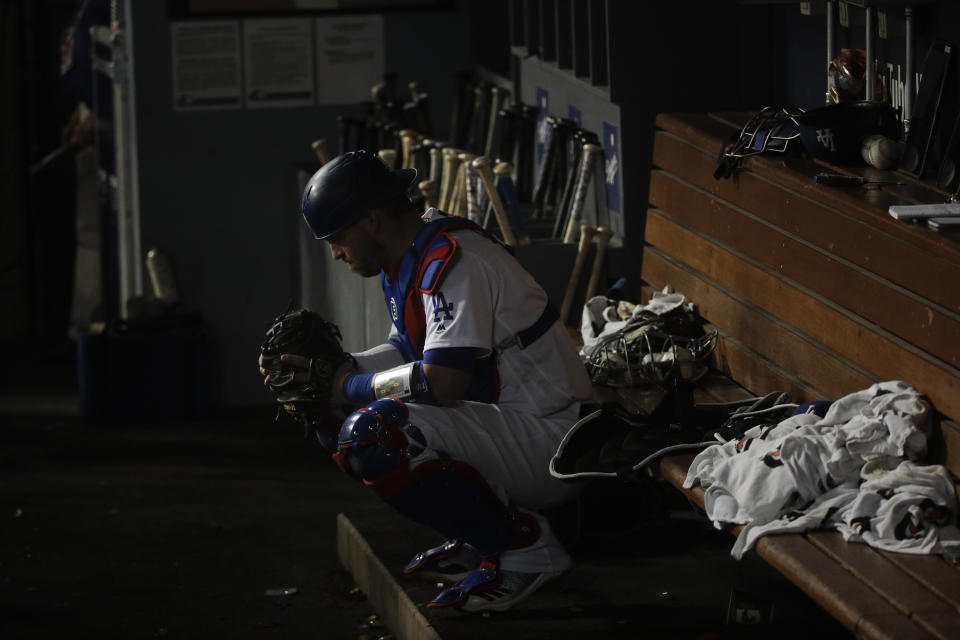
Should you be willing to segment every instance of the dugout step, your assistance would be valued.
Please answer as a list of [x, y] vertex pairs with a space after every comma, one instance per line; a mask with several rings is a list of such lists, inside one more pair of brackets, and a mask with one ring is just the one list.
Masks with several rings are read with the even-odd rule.
[[[430, 609], [426, 605], [441, 590], [434, 584], [401, 572], [412, 555], [442, 542], [435, 532], [405, 519], [390, 508], [374, 501], [346, 509], [337, 519], [339, 558], [392, 634], [399, 638], [442, 638], [446, 640], [564, 638], [633, 638], [649, 633], [662, 637], [751, 637], [798, 628], [822, 632], [830, 637], [844, 636], [844, 630], [801, 591], [755, 556], [738, 562], [728, 556], [732, 543], [728, 533], [714, 529], [703, 517], [678, 502], [667, 517], [639, 518], [634, 514], [644, 503], [618, 489], [610, 500], [619, 504], [620, 514], [611, 514], [603, 521], [586, 522], [573, 549], [574, 569], [548, 582], [534, 596], [507, 612], [465, 613], [449, 609]], [[737, 602], [761, 599], [773, 614], [765, 614], [760, 624], [746, 626], [729, 617], [733, 594]], [[598, 492], [614, 486], [598, 483], [589, 498], [597, 503]]]

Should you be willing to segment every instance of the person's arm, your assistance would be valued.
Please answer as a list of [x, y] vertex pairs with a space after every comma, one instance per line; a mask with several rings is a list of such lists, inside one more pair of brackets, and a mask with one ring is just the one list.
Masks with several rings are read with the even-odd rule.
[[[370, 387], [369, 380], [366, 384], [358, 377], [366, 374], [371, 379], [370, 374], [395, 368], [403, 365], [406, 361], [399, 344], [400, 340], [395, 326], [391, 324], [387, 342], [361, 352], [351, 353], [354, 367], [341, 367], [334, 376], [333, 383], [332, 400], [334, 405], [350, 404], [361, 405], [368, 404], [372, 400], [367, 400], [368, 395], [365, 390]], [[352, 380], [349, 387], [347, 383], [351, 376], [359, 376]]]
[[387, 342], [367, 350], [351, 354], [357, 365], [357, 371], [364, 373], [372, 373], [389, 369], [402, 365], [406, 361], [396, 344], [391, 342]]
[[364, 405], [381, 398], [396, 397], [406, 401], [450, 407], [455, 405], [469, 387], [478, 350], [471, 348], [445, 348], [426, 351], [423, 359], [376, 373], [353, 373], [343, 378], [343, 395], [346, 401], [352, 404]]
[[478, 354], [478, 350], [473, 348], [439, 348], [426, 351], [424, 355], [423, 371], [432, 394], [439, 406], [453, 407], [464, 394], [469, 386], [473, 376], [474, 364]]
[[424, 364], [423, 369], [428, 385], [437, 405], [447, 407], [455, 406], [466, 391], [471, 381], [471, 374], [457, 369], [440, 365]]

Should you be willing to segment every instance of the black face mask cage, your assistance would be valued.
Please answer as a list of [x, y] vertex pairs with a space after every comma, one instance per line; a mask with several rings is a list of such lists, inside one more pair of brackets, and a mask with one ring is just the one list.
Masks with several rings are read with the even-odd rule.
[[786, 107], [766, 107], [745, 124], [733, 142], [724, 146], [721, 150], [717, 169], [714, 174], [715, 179], [731, 177], [739, 167], [743, 158], [766, 152], [784, 153], [790, 146], [790, 142], [800, 137], [800, 126], [795, 117], [805, 113], [803, 108], [788, 106]]
[[601, 339], [585, 364], [594, 383], [615, 387], [633, 386], [644, 384], [664, 385], [676, 378], [688, 379], [683, 370], [689, 369], [701, 372], [706, 370], [706, 362], [715, 349], [718, 341], [718, 333], [716, 329], [701, 336], [692, 337], [670, 333], [662, 318], [639, 317], [631, 320], [620, 330]]

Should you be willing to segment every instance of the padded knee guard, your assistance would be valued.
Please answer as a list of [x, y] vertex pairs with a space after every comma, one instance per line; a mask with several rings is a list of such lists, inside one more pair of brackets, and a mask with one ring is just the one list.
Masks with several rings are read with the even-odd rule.
[[399, 400], [382, 398], [350, 414], [342, 424], [338, 438], [338, 450], [333, 456], [338, 465], [346, 472], [367, 482], [373, 481], [390, 472], [399, 466], [407, 464], [409, 456], [409, 441], [401, 429], [407, 424], [408, 414], [406, 406]]
[[339, 435], [339, 451], [333, 456], [344, 470], [360, 478], [382, 499], [410, 519], [432, 527], [450, 538], [459, 538], [473, 545], [483, 557], [494, 556], [509, 549], [530, 546], [540, 537], [539, 526], [533, 518], [503, 503], [476, 469], [439, 452], [440, 459], [426, 461], [411, 469], [411, 444], [404, 429], [410, 429], [406, 407], [399, 401], [385, 398], [351, 414], [344, 422]]

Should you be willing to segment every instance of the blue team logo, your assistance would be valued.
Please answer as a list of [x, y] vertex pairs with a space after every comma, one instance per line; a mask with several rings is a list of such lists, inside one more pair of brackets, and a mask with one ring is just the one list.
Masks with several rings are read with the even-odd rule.
[[621, 173], [619, 165], [619, 155], [618, 148], [619, 139], [618, 128], [604, 121], [603, 126], [603, 143], [605, 163], [605, 174], [607, 206], [612, 211], [620, 213], [620, 179]]
[[447, 303], [447, 302], [442, 292], [437, 292], [433, 297], [433, 323], [440, 323], [436, 331], [441, 331], [445, 330], [445, 326], [443, 325], [443, 321], [453, 319], [453, 315], [454, 303]]
[[390, 312], [393, 320], [396, 321], [399, 315], [398, 312], [398, 306], [395, 298], [391, 297], [390, 300]]

